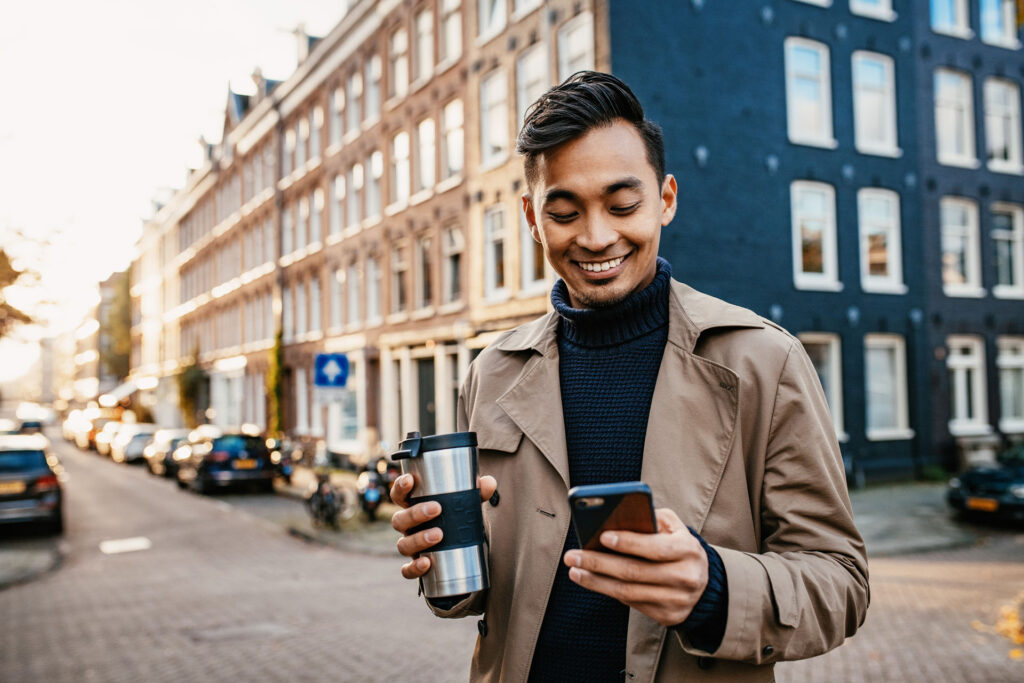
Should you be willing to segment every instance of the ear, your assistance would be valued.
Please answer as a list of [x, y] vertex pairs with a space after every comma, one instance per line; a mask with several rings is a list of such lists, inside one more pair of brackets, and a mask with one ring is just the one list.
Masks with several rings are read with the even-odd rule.
[[673, 174], [666, 174], [661, 190], [662, 207], [661, 226], [666, 226], [673, 220], [677, 207], [677, 184]]
[[531, 196], [530, 193], [524, 193], [521, 198], [522, 202], [522, 206], [532, 237], [536, 242], [541, 243], [540, 237]]

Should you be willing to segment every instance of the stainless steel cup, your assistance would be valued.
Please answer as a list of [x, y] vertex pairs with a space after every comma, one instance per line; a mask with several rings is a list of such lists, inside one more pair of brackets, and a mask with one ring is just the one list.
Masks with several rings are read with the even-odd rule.
[[442, 510], [440, 516], [410, 530], [409, 535], [431, 527], [440, 527], [443, 532], [442, 541], [423, 555], [431, 559], [431, 568], [422, 578], [423, 591], [428, 598], [443, 597], [468, 593], [488, 588], [489, 584], [480, 494], [477, 482], [478, 467], [476, 433], [464, 432], [424, 437], [412, 431], [400, 445], [400, 449], [391, 457], [401, 463], [403, 473], [412, 474], [414, 481], [412, 492], [408, 499], [409, 505], [435, 500], [440, 503]]

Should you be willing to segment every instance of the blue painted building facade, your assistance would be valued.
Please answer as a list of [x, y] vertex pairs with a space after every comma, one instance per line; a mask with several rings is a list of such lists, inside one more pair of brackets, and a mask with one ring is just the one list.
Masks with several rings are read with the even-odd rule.
[[[909, 478], [933, 465], [958, 466], [958, 442], [1010, 440], [1024, 433], [1024, 367], [1024, 296], [1024, 240], [1019, 209], [1024, 206], [1024, 179], [1020, 165], [1021, 92], [1024, 64], [1017, 25], [1006, 27], [1013, 1], [805, 0], [640, 2], [608, 0], [611, 70], [630, 84], [665, 133], [668, 170], [679, 180], [680, 205], [675, 222], [663, 233], [661, 251], [673, 264], [676, 276], [702, 290], [753, 309], [801, 337], [819, 369], [850, 471], [869, 480]], [[992, 163], [993, 128], [1001, 126], [1003, 139]]]

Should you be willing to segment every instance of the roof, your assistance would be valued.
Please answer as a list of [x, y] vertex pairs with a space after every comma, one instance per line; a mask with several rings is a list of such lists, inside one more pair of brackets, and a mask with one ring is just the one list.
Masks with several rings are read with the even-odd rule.
[[49, 441], [43, 434], [33, 434], [29, 435], [0, 435], [0, 451], [29, 450], [46, 450], [49, 446]]

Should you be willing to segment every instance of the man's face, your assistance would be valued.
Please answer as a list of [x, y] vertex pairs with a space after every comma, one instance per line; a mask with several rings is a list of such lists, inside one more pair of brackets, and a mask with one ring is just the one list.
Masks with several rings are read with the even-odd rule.
[[574, 308], [599, 308], [615, 304], [651, 283], [656, 273], [656, 264], [661, 228], [672, 220], [676, 206], [676, 182], [670, 174], [659, 186], [654, 169], [648, 161], [642, 137], [635, 127], [623, 119], [609, 125], [592, 129], [582, 136], [540, 155], [537, 161], [537, 179], [529, 192], [523, 196], [523, 207], [534, 238], [542, 244], [548, 261], [566, 284]]

